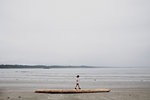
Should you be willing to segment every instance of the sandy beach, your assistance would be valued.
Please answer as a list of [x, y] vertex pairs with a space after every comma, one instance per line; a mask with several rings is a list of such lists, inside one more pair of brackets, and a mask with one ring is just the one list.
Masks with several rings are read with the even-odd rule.
[[[41, 82], [37, 82], [37, 83], [33, 81], [26, 81], [28, 82], [22, 81], [0, 81], [0, 84], [8, 84], [8, 86], [6, 87], [0, 87], [0, 100], [149, 100], [150, 96], [149, 94], [150, 92], [150, 87], [148, 86], [150, 83], [150, 82], [135, 82], [133, 83], [142, 87], [126, 88], [116, 88], [118, 87], [111, 88], [111, 90], [110, 92], [102, 93], [87, 93], [69, 94], [54, 94], [38, 93], [34, 93], [35, 90], [43, 87], [43, 88], [47, 89], [50, 88], [48, 84], [49, 83]], [[106, 85], [107, 84], [114, 86], [114, 84], [123, 85], [127, 85], [131, 83], [129, 82], [124, 83], [118, 82], [108, 82], [110, 83], [105, 82]], [[12, 85], [14, 84], [33, 84], [31, 85], [24, 85], [23, 87], [18, 85]], [[99, 82], [99, 85], [105, 84], [104, 83], [100, 84]], [[58, 87], [52, 87], [55, 88], [60, 88]], [[36, 85], [34, 87], [34, 84], [38, 84]], [[9, 85], [10, 83], [11, 85]], [[41, 87], [40, 85], [41, 83]]]

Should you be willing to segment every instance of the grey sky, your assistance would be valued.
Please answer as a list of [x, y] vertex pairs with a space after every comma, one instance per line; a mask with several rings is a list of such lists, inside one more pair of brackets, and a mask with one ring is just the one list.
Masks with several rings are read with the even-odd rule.
[[150, 0], [0, 0], [0, 64], [35, 64], [58, 65], [85, 65], [108, 66], [150, 66]]

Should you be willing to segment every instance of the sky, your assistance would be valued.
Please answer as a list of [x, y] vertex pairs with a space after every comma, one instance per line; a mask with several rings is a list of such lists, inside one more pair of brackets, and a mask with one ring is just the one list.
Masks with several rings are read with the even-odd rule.
[[40, 65], [79, 65], [102, 66], [150, 66], [150, 0], [0, 0], [0, 64], [17, 64]]

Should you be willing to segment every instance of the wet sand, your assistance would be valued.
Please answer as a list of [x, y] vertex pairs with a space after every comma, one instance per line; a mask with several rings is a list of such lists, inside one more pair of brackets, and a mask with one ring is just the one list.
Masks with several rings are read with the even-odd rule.
[[[44, 88], [51, 88], [53, 87], [52, 86], [48, 84], [51, 84], [51, 82], [46, 83], [46, 82], [25, 81], [8, 81], [4, 80], [6, 81], [0, 81], [0, 84], [5, 84], [0, 86], [0, 100], [149, 100], [150, 96], [150, 88], [149, 86], [150, 82], [125, 82], [127, 83], [121, 82], [108, 82], [96, 83], [99, 84], [101, 87], [101, 85], [106, 84], [111, 85], [111, 92], [101, 93], [87, 93], [69, 94], [51, 94], [39, 93], [35, 93], [33, 92], [37, 89]], [[130, 83], [137, 85], [134, 87], [132, 87], [132, 85], [129, 87], [124, 85], [126, 85], [131, 84]], [[57, 85], [56, 85], [53, 88], [62, 88]], [[121, 87], [116, 87], [117, 85], [121, 85]], [[72, 87], [67, 87], [70, 88]], [[53, 84], [55, 84], [54, 82]], [[65, 88], [64, 86], [63, 88]], [[17, 85], [14, 85], [15, 84]], [[28, 84], [30, 85], [27, 85]]]

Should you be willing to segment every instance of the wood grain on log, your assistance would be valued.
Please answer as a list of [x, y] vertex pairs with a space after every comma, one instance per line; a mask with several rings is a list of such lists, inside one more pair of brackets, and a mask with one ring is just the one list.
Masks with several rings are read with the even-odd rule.
[[34, 92], [36, 93], [90, 93], [103, 92], [108, 92], [111, 90], [109, 89], [39, 89]]

